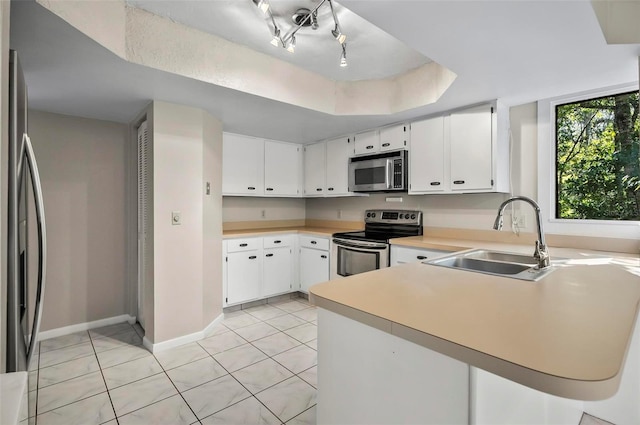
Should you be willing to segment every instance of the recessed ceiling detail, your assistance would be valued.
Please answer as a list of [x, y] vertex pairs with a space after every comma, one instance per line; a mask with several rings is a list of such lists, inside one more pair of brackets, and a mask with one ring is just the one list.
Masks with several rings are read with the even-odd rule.
[[[456, 75], [438, 64], [428, 60], [414, 68], [395, 75], [354, 81], [337, 81], [328, 77], [210, 33], [176, 22], [170, 17], [163, 17], [138, 8], [126, 5], [123, 1], [107, 1], [77, 2], [38, 0], [39, 3], [91, 38], [127, 61], [224, 87], [333, 115], [380, 115], [397, 113], [436, 102], [455, 80]], [[354, 68], [357, 45], [352, 39], [349, 69]], [[216, 4], [225, 2], [214, 1], [210, 2], [174, 2], [192, 7], [196, 4]], [[266, 28], [265, 44], [269, 46], [268, 32]], [[341, 25], [346, 28], [345, 18], [341, 17]], [[246, 0], [249, 6], [256, 9], [251, 0]], [[386, 62], [389, 57], [381, 58], [380, 62]], [[344, 7], [339, 10], [346, 16]], [[329, 41], [336, 43], [330, 36]]]

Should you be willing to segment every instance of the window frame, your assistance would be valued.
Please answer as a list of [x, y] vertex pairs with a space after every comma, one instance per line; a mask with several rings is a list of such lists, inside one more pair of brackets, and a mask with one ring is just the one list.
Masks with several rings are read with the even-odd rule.
[[538, 199], [546, 226], [546, 230], [552, 233], [590, 236], [628, 238], [640, 238], [640, 221], [618, 220], [571, 219], [557, 218], [556, 202], [557, 190], [556, 177], [557, 173], [556, 128], [556, 106], [595, 98], [602, 97], [639, 90], [638, 82], [587, 91], [538, 101]]

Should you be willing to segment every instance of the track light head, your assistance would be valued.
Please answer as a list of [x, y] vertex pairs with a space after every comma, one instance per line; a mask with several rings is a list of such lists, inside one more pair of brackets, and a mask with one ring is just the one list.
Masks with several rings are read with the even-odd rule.
[[269, 1], [267, 0], [253, 0], [254, 4], [266, 15], [268, 13], [270, 6]]
[[340, 67], [347, 67], [348, 65], [346, 57], [346, 44], [342, 44], [342, 54], [340, 60]]
[[288, 52], [293, 53], [295, 52], [295, 47], [296, 43], [295, 36], [292, 36], [288, 44], [287, 49]]
[[340, 44], [344, 44], [346, 41], [347, 36], [341, 32], [338, 26], [339, 25], [336, 25], [334, 30], [331, 31], [331, 32], [333, 36]]

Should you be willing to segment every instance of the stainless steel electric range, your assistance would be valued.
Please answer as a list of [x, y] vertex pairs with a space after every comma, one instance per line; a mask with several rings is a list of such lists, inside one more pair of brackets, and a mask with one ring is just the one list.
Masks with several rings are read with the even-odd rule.
[[390, 249], [389, 240], [395, 238], [411, 236], [418, 236], [423, 234], [422, 219], [422, 212], [415, 210], [366, 210], [365, 215], [365, 229], [361, 231], [334, 233], [332, 237], [331, 262], [331, 279], [343, 277], [375, 270], [389, 266]]

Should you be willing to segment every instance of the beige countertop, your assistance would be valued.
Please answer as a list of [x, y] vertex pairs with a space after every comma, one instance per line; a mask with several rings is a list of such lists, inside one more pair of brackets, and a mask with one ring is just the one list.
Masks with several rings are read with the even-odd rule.
[[[310, 288], [310, 297], [314, 304], [414, 342], [469, 364], [538, 390], [564, 397], [586, 400], [604, 399], [614, 394], [618, 387], [627, 349], [634, 329], [640, 301], [640, 262], [638, 255], [618, 254], [563, 248], [551, 248], [551, 256], [570, 258], [552, 273], [535, 283], [417, 263], [407, 264], [322, 283]], [[534, 246], [426, 237], [402, 238], [402, 245], [417, 247], [454, 250], [480, 247], [506, 251], [531, 253]]]
[[343, 228], [322, 227], [300, 226], [292, 226], [288, 227], [282, 227], [258, 229], [227, 230], [223, 231], [223, 238], [227, 239], [241, 237], [257, 237], [272, 234], [295, 233], [303, 233], [329, 237], [334, 233], [347, 231]]

